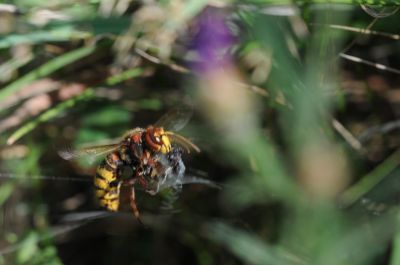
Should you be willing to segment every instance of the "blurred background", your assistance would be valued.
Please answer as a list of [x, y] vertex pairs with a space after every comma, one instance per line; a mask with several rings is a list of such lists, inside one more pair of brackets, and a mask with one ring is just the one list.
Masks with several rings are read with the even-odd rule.
[[[282, 264], [304, 265], [313, 264], [400, 264], [400, 240], [398, 203], [400, 198], [399, 162], [400, 92], [399, 8], [394, 1], [381, 1], [373, 6], [345, 0], [322, 3], [254, 0], [236, 1], [165, 0], [161, 1], [104, 0], [58, 1], [14, 0], [0, 3], [0, 264]], [[193, 106], [193, 117], [180, 133], [198, 145], [203, 152], [186, 154], [183, 158], [189, 176], [200, 177], [219, 184], [221, 189], [198, 183], [185, 185], [179, 194], [166, 190], [153, 197], [138, 188], [137, 201], [145, 225], [140, 225], [127, 208], [117, 213], [109, 213], [99, 207], [94, 195], [93, 178], [97, 162], [89, 164], [82, 158], [66, 161], [58, 156], [58, 151], [117, 139], [129, 129], [151, 125], [170, 110], [182, 104]]]

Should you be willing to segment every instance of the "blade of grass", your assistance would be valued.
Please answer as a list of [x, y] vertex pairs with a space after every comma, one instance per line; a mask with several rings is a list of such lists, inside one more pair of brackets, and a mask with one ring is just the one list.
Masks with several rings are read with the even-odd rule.
[[12, 73], [13, 73], [18, 69], [32, 61], [34, 58], [33, 54], [28, 54], [28, 55], [18, 58], [13, 58], [8, 61], [5, 62], [0, 65], [0, 73], [2, 73], [0, 76], [0, 82], [4, 82], [2, 83], [8, 82], [11, 78], [12, 80]]
[[[11, 145], [12, 144], [23, 136], [37, 127], [40, 123], [48, 121], [56, 117], [61, 113], [66, 110], [74, 106], [82, 101], [89, 100], [95, 96], [95, 88], [88, 88], [81, 94], [75, 97], [65, 101], [39, 115], [37, 118], [29, 122], [14, 132], [7, 140], [7, 144]], [[130, 69], [119, 74], [109, 77], [105, 82], [105, 86], [111, 86], [119, 83], [126, 80], [140, 76], [144, 71], [140, 68], [133, 68], [135, 69]]]
[[69, 41], [73, 39], [83, 39], [90, 36], [92, 34], [84, 32], [72, 30], [68, 28], [63, 29], [59, 29], [47, 31], [36, 31], [25, 34], [10, 34], [7, 36], [0, 38], [0, 49], [6, 49], [14, 46], [20, 44], [25, 43], [34, 44], [46, 42], [56, 42]]
[[392, 171], [398, 166], [400, 159], [400, 150], [398, 150], [378, 166], [370, 173], [361, 179], [360, 181], [344, 192], [340, 198], [340, 202], [341, 206], [346, 207], [350, 206], [358, 200], [365, 194], [369, 191], [379, 183]]
[[[30, 72], [24, 76], [18, 79], [7, 86], [0, 90], [0, 102], [13, 93], [17, 92], [20, 89], [25, 85], [33, 81], [46, 76], [54, 72], [71, 63], [89, 55], [96, 50], [96, 46], [92, 46], [88, 47], [83, 47], [69, 52], [65, 54], [55, 58], [44, 64], [38, 68]], [[1, 103], [0, 108], [1, 110]]]
[[400, 228], [399, 215], [397, 218], [397, 230], [395, 235], [393, 241], [392, 253], [390, 261], [390, 265], [400, 265]]

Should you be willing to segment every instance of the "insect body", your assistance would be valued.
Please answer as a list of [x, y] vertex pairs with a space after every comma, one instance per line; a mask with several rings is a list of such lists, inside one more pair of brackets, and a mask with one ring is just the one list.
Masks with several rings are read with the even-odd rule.
[[[120, 194], [121, 186], [130, 186], [130, 205], [135, 216], [139, 220], [139, 212], [136, 204], [134, 184], [140, 184], [145, 191], [153, 195], [157, 193], [162, 188], [170, 186], [179, 186], [185, 171], [185, 167], [181, 158], [184, 148], [188, 153], [192, 149], [198, 152], [201, 151], [196, 145], [184, 137], [172, 131], [164, 130], [164, 126], [166, 128], [170, 127], [177, 130], [183, 127], [189, 119], [188, 113], [178, 110], [174, 110], [163, 116], [154, 126], [150, 126], [146, 128], [136, 128], [128, 132], [123, 136], [122, 140], [115, 144], [108, 145], [87, 147], [73, 152], [58, 152], [65, 159], [69, 159], [83, 155], [92, 155], [107, 154], [105, 158], [97, 168], [94, 180], [94, 184], [100, 205], [111, 211], [118, 211], [120, 206]], [[122, 172], [125, 167], [132, 168], [132, 176], [122, 179]]]
[[96, 190], [95, 194], [99, 200], [100, 205], [112, 211], [117, 211], [119, 207], [119, 192], [120, 186], [119, 177], [120, 173], [119, 167], [122, 163], [122, 161], [118, 155], [118, 154], [114, 152], [108, 155], [97, 168], [96, 173], [94, 180], [94, 186]]

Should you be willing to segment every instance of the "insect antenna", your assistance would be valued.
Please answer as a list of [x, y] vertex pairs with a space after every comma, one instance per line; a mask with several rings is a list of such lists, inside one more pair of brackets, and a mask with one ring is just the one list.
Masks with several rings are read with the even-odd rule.
[[199, 147], [186, 138], [178, 134], [176, 134], [170, 131], [167, 131], [166, 134], [172, 138], [173, 138], [175, 142], [176, 142], [186, 149], [187, 152], [190, 153], [190, 149], [192, 149], [196, 151], [198, 153], [202, 152], [201, 151]]

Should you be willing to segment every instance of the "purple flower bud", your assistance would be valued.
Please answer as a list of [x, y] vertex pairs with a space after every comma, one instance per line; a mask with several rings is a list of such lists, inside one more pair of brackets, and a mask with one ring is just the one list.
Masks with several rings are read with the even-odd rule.
[[195, 25], [197, 32], [192, 41], [192, 48], [195, 50], [197, 57], [196, 63], [192, 64], [193, 71], [203, 74], [219, 69], [231, 64], [232, 59], [229, 53], [229, 50], [235, 42], [235, 38], [227, 26], [224, 15], [221, 11], [213, 8], [207, 8], [199, 17]]

